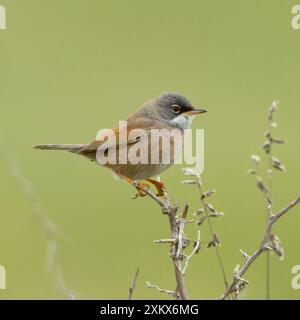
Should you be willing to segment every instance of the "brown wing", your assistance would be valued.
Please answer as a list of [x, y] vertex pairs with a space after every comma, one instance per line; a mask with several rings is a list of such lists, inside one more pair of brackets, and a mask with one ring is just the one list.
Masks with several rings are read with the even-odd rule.
[[148, 133], [147, 131], [136, 128], [128, 128], [127, 130], [123, 130], [118, 128], [113, 129], [100, 131], [100, 134], [98, 134], [97, 139], [79, 151], [78, 154], [84, 155], [90, 158], [95, 158], [90, 154], [95, 155], [98, 150], [103, 150], [112, 148], [116, 148], [126, 144], [131, 145], [147, 137]]

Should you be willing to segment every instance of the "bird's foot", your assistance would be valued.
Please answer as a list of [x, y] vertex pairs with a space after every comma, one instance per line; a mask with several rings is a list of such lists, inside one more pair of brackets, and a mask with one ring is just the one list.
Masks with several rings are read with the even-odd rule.
[[158, 194], [157, 192], [157, 196], [162, 197], [165, 195], [166, 187], [164, 183], [153, 179], [145, 179], [156, 187]]
[[135, 199], [137, 199], [139, 197], [144, 197], [148, 194], [144, 191], [146, 190], [149, 190], [150, 186], [151, 185], [144, 183], [140, 183], [135, 181], [134, 180], [133, 185], [137, 190], [138, 191], [136, 195], [132, 198]]
[[137, 199], [139, 197], [144, 197], [148, 194], [144, 191], [147, 190], [150, 188], [150, 184], [140, 183], [131, 179], [127, 177], [122, 175], [121, 178], [128, 182], [129, 183], [135, 188], [136, 188], [138, 192], [137, 193], [133, 198], [133, 199]]

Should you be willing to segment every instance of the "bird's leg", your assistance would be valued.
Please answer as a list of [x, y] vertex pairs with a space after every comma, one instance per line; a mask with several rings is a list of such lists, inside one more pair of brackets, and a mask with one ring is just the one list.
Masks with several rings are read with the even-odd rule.
[[161, 197], [164, 196], [164, 192], [166, 189], [166, 187], [164, 183], [153, 179], [148, 178], [150, 179], [145, 179], [156, 187], [158, 194], [156, 195]]
[[120, 177], [129, 183], [134, 187], [136, 188], [138, 192], [133, 198], [134, 199], [138, 198], [139, 197], [143, 197], [147, 195], [144, 190], [147, 189], [149, 189], [150, 185], [149, 184], [141, 183], [140, 183], [129, 178], [123, 175], [120, 175]]

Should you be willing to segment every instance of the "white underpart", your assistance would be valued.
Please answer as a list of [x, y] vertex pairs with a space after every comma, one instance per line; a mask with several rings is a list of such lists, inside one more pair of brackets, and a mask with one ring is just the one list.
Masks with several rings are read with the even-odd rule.
[[181, 129], [188, 129], [191, 125], [194, 118], [194, 115], [189, 116], [185, 114], [182, 114], [178, 116], [170, 121], [170, 124], [174, 126], [179, 127]]

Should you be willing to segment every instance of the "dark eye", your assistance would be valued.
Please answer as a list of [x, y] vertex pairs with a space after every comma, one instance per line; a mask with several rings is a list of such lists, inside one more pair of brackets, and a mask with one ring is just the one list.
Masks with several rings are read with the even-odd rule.
[[177, 114], [179, 114], [181, 110], [180, 106], [176, 105], [172, 105], [172, 111]]

